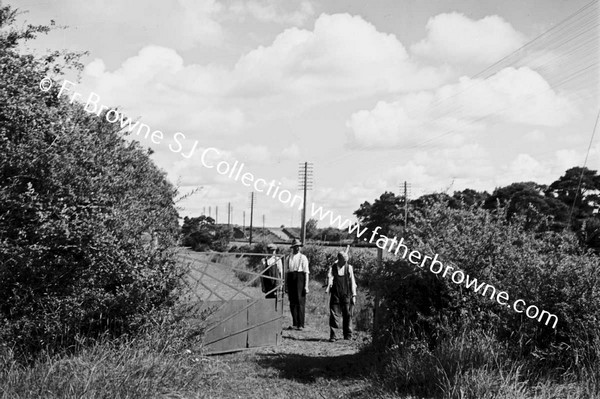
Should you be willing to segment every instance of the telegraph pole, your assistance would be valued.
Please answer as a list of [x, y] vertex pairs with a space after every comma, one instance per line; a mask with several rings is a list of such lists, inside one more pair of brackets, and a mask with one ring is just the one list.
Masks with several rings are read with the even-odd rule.
[[215, 224], [218, 224], [218, 206], [215, 206]]
[[228, 220], [227, 218], [228, 222], [226, 223], [228, 223], [228, 227], [230, 227], [231, 223], [231, 204], [232, 203], [228, 202]]
[[408, 216], [408, 193], [410, 188], [410, 184], [405, 181], [404, 182], [403, 186], [404, 196], [403, 194], [404, 202], [404, 228], [406, 231], [407, 226]]
[[304, 245], [306, 238], [306, 204], [307, 190], [311, 189], [312, 181], [312, 163], [304, 162], [305, 163], [300, 163], [299, 178], [300, 187], [303, 191], [303, 206], [301, 218], [301, 243]]
[[249, 245], [253, 244], [252, 243], [253, 224], [253, 220], [254, 200], [254, 192], [251, 192], [251, 196], [250, 215], [250, 224], [249, 241]]

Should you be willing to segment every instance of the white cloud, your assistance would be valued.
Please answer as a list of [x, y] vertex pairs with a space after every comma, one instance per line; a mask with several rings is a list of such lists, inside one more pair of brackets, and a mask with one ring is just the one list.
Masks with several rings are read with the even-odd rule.
[[396, 187], [400, 181], [406, 181], [411, 183], [414, 199], [423, 193], [445, 191], [450, 187], [450, 192], [466, 188], [481, 189], [487, 188], [494, 176], [495, 170], [488, 151], [478, 144], [467, 144], [454, 148], [445, 148], [434, 150], [416, 152], [412, 157], [401, 164], [382, 173], [382, 178], [387, 182], [386, 187]]
[[[451, 115], [443, 116], [435, 116], [433, 108], [436, 100], [431, 93], [422, 92], [417, 94], [410, 94], [398, 101], [390, 103], [381, 100], [372, 110], [361, 110], [352, 115], [346, 124], [352, 131], [353, 137], [359, 145], [371, 147], [408, 146], [415, 146], [430, 140], [438, 144], [456, 144], [456, 140], [461, 141], [461, 132], [468, 132], [477, 128], [478, 124], [471, 124], [467, 121]], [[453, 132], [458, 134], [441, 136], [449, 132]]]
[[580, 152], [570, 149], [562, 149], [555, 152], [556, 160], [556, 164], [558, 168], [563, 172], [575, 166], [579, 166], [583, 164], [584, 156]]
[[224, 71], [211, 66], [185, 65], [181, 56], [172, 49], [156, 46], [146, 46], [136, 55], [125, 60], [120, 67], [113, 71], [106, 71], [102, 60], [97, 59], [88, 64], [84, 70], [86, 86], [100, 95], [102, 104], [111, 106], [118, 105], [124, 109], [128, 116], [135, 117], [141, 116], [142, 121], [155, 129], [168, 127], [174, 130], [169, 135], [181, 130], [186, 136], [234, 134], [246, 126], [248, 122], [245, 113], [236, 105], [222, 100], [223, 93], [230, 84], [224, 76]]
[[546, 139], [546, 135], [545, 133], [541, 131], [536, 129], [529, 132], [524, 135], [523, 138], [524, 140], [535, 143], [544, 141]]
[[308, 19], [314, 15], [314, 8], [311, 2], [305, 1], [302, 2], [298, 10], [287, 12], [277, 7], [277, 3], [273, 1], [264, 1], [249, 0], [245, 1], [236, 1], [229, 6], [229, 10], [242, 18], [249, 15], [259, 21], [266, 22], [270, 22], [287, 25], [300, 26], [304, 25]]
[[276, 98], [285, 94], [296, 98], [304, 103], [312, 104], [356, 98], [361, 96], [434, 87], [439, 84], [442, 78], [438, 71], [431, 68], [420, 68], [409, 57], [404, 47], [394, 35], [378, 32], [374, 26], [360, 17], [343, 14], [329, 15], [323, 14], [318, 17], [312, 31], [292, 28], [280, 33], [270, 46], [258, 48], [241, 57], [235, 67], [234, 75], [240, 80], [235, 92], [238, 96], [248, 96], [256, 98]]
[[411, 46], [411, 51], [418, 55], [450, 63], [491, 63], [496, 61], [525, 44], [525, 37], [499, 16], [489, 16], [475, 21], [459, 13], [453, 12], [438, 15], [429, 19], [427, 26], [427, 37], [421, 41]]
[[105, 104], [123, 106], [128, 113], [134, 116], [140, 115], [155, 128], [166, 126], [177, 131], [192, 132], [196, 135], [235, 134], [256, 122], [298, 113], [313, 106], [331, 102], [345, 101], [367, 96], [435, 87], [439, 85], [445, 75], [434, 69], [420, 67], [411, 60], [404, 47], [394, 35], [378, 32], [374, 26], [359, 17], [346, 14], [329, 15], [323, 14], [316, 20], [313, 30], [290, 28], [279, 34], [269, 46], [261, 46], [242, 55], [232, 68], [211, 64], [186, 64], [181, 56], [173, 49], [153, 45], [142, 48], [138, 54], [127, 59], [114, 71], [107, 70], [102, 59], [96, 59], [87, 65], [85, 83], [92, 90], [100, 94]]
[[289, 159], [294, 160], [300, 158], [300, 150], [297, 144], [293, 144], [285, 148], [281, 151], [281, 158], [284, 159]]
[[263, 145], [258, 145], [246, 144], [236, 148], [233, 152], [236, 158], [244, 161], [244, 162], [267, 163], [271, 157], [270, 151], [267, 147]]
[[507, 185], [516, 182], [529, 181], [542, 182], [546, 180], [549, 174], [549, 168], [541, 163], [530, 155], [529, 154], [521, 153], [516, 156], [508, 166], [504, 167], [502, 173], [497, 177], [496, 181], [498, 185]]
[[[406, 95], [394, 102], [380, 102], [371, 110], [362, 110], [353, 114], [347, 122], [347, 126], [351, 129], [353, 138], [361, 145], [368, 146], [412, 145], [429, 140], [439, 141], [442, 135], [472, 131], [483, 128], [490, 122], [499, 122], [538, 126], [560, 126], [573, 119], [578, 112], [570, 99], [554, 91], [539, 74], [526, 67], [517, 69], [506, 68], [487, 79], [472, 79], [465, 77], [460, 78], [458, 83], [441, 87], [434, 92], [424, 92]], [[446, 137], [443, 143], [449, 143]]]

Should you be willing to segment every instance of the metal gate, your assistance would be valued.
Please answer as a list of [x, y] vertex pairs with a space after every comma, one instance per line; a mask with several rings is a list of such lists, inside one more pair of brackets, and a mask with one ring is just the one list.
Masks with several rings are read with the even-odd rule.
[[[211, 354], [223, 353], [263, 346], [278, 345], [282, 341], [283, 296], [280, 287], [263, 293], [260, 284], [260, 278], [275, 280], [279, 287], [283, 286], [283, 278], [265, 277], [263, 268], [251, 269], [249, 264], [253, 258], [255, 263], [260, 264], [258, 257], [272, 257], [268, 254], [196, 252], [187, 249], [181, 251], [179, 256], [188, 269], [184, 281], [190, 290], [188, 301], [200, 301], [197, 312], [208, 311], [207, 325], [203, 343], [204, 353]], [[274, 293], [276, 298], [264, 298], [269, 293]]]

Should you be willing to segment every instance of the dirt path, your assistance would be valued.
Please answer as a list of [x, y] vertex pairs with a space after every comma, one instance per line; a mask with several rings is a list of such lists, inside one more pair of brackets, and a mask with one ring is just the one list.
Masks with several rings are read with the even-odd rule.
[[383, 397], [375, 393], [368, 376], [370, 371], [368, 355], [359, 351], [362, 341], [368, 337], [363, 333], [358, 335], [358, 339], [350, 341], [341, 340], [334, 343], [327, 342], [327, 333], [309, 327], [303, 331], [283, 331], [283, 344], [279, 346], [249, 350], [240, 353], [209, 357], [206, 361], [209, 372], [213, 374], [202, 397], [207, 398], [366, 398]]
[[[367, 351], [361, 350], [370, 338], [367, 332], [355, 330], [354, 340], [339, 340], [333, 343], [329, 342], [327, 295], [322, 288], [322, 282], [311, 281], [306, 307], [306, 329], [302, 331], [286, 329], [292, 324], [287, 298], [284, 299], [283, 341], [281, 345], [246, 350], [232, 354], [209, 356], [198, 358], [206, 372], [206, 385], [196, 398], [300, 398], [304, 399], [319, 398], [391, 398], [392, 396], [382, 394], [369, 377], [372, 371], [373, 358]], [[208, 264], [199, 270], [217, 278], [220, 282], [215, 279], [203, 277], [204, 287], [198, 287], [197, 294], [208, 294], [215, 289], [220, 296], [228, 297], [240, 289], [252, 295], [261, 295], [259, 288], [247, 287], [229, 269]], [[182, 250], [181, 255], [196, 262], [207, 258], [188, 250]], [[223, 286], [222, 281], [227, 282], [227, 286]]]

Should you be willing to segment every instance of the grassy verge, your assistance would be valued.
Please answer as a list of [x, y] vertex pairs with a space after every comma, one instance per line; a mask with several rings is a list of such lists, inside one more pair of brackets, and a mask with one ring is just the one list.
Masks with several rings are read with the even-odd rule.
[[185, 322], [155, 324], [134, 338], [124, 338], [117, 340], [103, 340], [89, 344], [81, 344], [72, 354], [40, 357], [31, 364], [21, 364], [14, 359], [10, 351], [6, 350], [0, 356], [0, 398], [139, 398], [172, 397], [195, 397], [195, 393], [203, 386], [207, 373], [198, 342], [202, 327]]
[[600, 392], [594, 367], [583, 368], [578, 376], [573, 375], [560, 381], [535, 378], [527, 374], [528, 365], [525, 358], [520, 361], [511, 360], [506, 349], [492, 337], [481, 333], [469, 333], [443, 342], [432, 351], [418, 342], [395, 345], [384, 353], [379, 360], [375, 379], [378, 385], [400, 395], [413, 395], [420, 397], [447, 399], [485, 399], [502, 398], [525, 399], [594, 399], [600, 397]]

